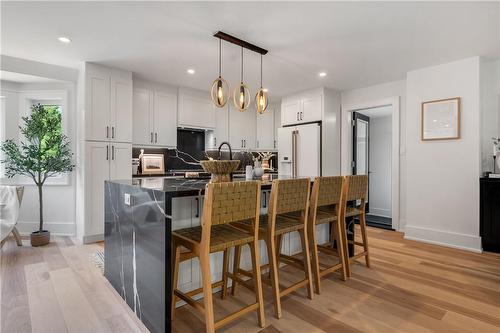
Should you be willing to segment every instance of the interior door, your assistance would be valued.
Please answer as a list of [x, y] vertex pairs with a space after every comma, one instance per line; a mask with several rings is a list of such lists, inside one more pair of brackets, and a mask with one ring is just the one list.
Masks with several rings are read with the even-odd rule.
[[[370, 121], [369, 117], [357, 112], [353, 112], [353, 148], [352, 175], [369, 175], [369, 158], [370, 154], [369, 149], [369, 135]], [[367, 212], [369, 204], [367, 195], [366, 208]]]

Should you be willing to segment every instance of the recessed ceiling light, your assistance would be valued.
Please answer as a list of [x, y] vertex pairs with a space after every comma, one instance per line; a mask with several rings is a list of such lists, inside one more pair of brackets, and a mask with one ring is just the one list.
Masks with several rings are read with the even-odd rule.
[[267, 90], [269, 89], [265, 88], [262, 90], [267, 93], [269, 91]]
[[71, 39], [67, 37], [61, 36], [63, 37], [59, 37], [58, 40], [63, 43], [70, 43], [71, 41]]
[[195, 70], [193, 69], [188, 69], [187, 72], [189, 74], [195, 74]]
[[321, 72], [317, 75], [320, 77], [324, 77], [328, 74], [325, 72]]

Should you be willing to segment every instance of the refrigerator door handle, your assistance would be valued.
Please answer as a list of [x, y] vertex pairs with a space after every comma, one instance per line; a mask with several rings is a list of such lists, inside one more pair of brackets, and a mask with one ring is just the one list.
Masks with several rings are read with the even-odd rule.
[[298, 130], [294, 130], [292, 133], [292, 177], [295, 178], [297, 177], [297, 140]]

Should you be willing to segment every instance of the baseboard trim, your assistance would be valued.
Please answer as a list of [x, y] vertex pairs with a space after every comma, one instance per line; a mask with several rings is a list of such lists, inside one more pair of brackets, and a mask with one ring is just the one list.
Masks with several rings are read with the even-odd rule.
[[104, 241], [104, 234], [96, 234], [92, 235], [89, 235], [83, 236], [83, 244], [95, 243], [98, 242]]
[[369, 210], [369, 214], [384, 217], [391, 218], [392, 216], [391, 211], [386, 209], [370, 207]]
[[[50, 231], [51, 235], [62, 236], [70, 236], [75, 237], [76, 225], [74, 222], [44, 222], [44, 229]], [[39, 222], [35, 222], [19, 221], [16, 226], [22, 236], [30, 235], [33, 231], [37, 231], [39, 227]]]
[[406, 225], [404, 239], [413, 240], [431, 244], [444, 246], [478, 253], [482, 253], [481, 242], [481, 237], [463, 234], [448, 232], [434, 229], [417, 227], [409, 225]]

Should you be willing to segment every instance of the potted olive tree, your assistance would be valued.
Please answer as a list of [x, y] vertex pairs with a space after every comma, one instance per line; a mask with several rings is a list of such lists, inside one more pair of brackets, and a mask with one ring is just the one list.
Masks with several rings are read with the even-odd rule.
[[37, 104], [31, 107], [31, 114], [27, 117], [23, 117], [24, 126], [20, 126], [20, 133], [22, 134], [20, 145], [12, 140], [7, 140], [0, 145], [0, 149], [4, 152], [4, 158], [1, 162], [5, 164], [6, 176], [10, 178], [19, 175], [26, 176], [32, 179], [37, 187], [39, 200], [39, 230], [31, 233], [31, 242], [32, 246], [39, 246], [48, 244], [50, 240], [50, 232], [43, 229], [43, 186], [48, 178], [63, 173], [72, 171], [74, 167], [72, 160], [73, 154], [67, 137], [62, 134], [60, 107], [54, 106]]

